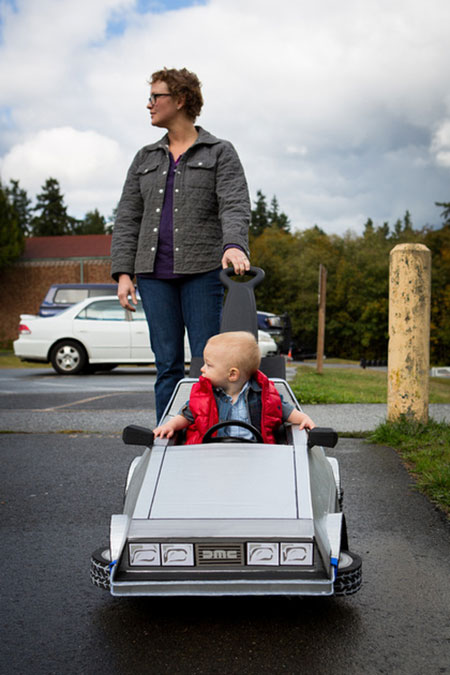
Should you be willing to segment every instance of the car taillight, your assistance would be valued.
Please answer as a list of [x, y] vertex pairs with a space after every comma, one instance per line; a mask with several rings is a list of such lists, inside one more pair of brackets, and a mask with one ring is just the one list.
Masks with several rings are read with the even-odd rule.
[[23, 324], [19, 324], [19, 335], [31, 334], [31, 330], [29, 329], [27, 325]]

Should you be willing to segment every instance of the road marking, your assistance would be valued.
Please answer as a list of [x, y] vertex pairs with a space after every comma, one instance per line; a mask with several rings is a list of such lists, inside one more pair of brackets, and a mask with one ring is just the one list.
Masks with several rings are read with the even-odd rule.
[[80, 404], [89, 402], [109, 397], [121, 395], [123, 392], [118, 392], [116, 393], [106, 394], [98, 396], [91, 397], [86, 399], [78, 400], [73, 402], [60, 405], [44, 409], [35, 409], [35, 411], [40, 412], [54, 411], [55, 410]]

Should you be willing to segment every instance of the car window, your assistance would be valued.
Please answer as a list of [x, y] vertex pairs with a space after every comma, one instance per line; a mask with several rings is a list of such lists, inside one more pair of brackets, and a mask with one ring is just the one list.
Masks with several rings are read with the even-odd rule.
[[145, 321], [146, 319], [145, 313], [142, 304], [140, 300], [138, 300], [138, 304], [136, 306], [136, 311], [132, 313], [132, 320], [135, 321]]
[[61, 288], [56, 291], [54, 298], [54, 303], [59, 304], [74, 304], [79, 302], [83, 300], [88, 297], [88, 289], [67, 289]]
[[125, 321], [126, 319], [125, 310], [120, 305], [118, 299], [114, 298], [109, 301], [103, 301], [93, 302], [83, 309], [76, 317], [77, 319], [107, 321]]
[[112, 295], [116, 295], [117, 293], [117, 286], [115, 286], [111, 288], [89, 289], [89, 297], [94, 297]]

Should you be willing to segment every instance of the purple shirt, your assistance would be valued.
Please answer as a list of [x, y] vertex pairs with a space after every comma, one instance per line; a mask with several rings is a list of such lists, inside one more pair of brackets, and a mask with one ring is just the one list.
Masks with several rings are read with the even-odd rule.
[[[168, 153], [170, 162], [167, 178], [163, 204], [161, 214], [158, 238], [158, 245], [153, 272], [136, 275], [139, 277], [152, 279], [175, 279], [187, 276], [186, 274], [177, 274], [173, 272], [174, 263], [173, 262], [173, 194], [176, 168], [182, 156], [181, 154], [175, 162], [172, 154]], [[239, 246], [230, 244], [223, 249], [225, 250], [232, 247], [243, 249]]]

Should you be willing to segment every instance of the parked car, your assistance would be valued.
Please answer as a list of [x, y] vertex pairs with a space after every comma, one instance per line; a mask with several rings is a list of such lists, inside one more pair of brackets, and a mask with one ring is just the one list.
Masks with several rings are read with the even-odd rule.
[[[230, 420], [213, 425], [205, 434], [201, 443], [186, 445], [184, 433], [179, 432], [169, 439], [154, 438], [151, 430], [131, 425], [124, 429], [123, 442], [146, 447], [145, 451], [131, 462], [126, 479], [123, 511], [111, 516], [109, 541], [94, 551], [91, 557], [90, 577], [94, 585], [109, 590], [113, 596], [169, 596], [272, 595], [313, 596], [352, 595], [361, 587], [361, 558], [349, 550], [339, 466], [336, 458], [326, 456], [323, 447], [335, 447], [338, 435], [331, 429], [313, 429], [308, 433], [296, 425], [284, 424], [278, 430], [275, 444], [265, 444], [259, 430], [244, 422]], [[180, 380], [163, 416], [163, 422], [178, 413], [181, 403], [189, 399], [194, 378]], [[251, 429], [254, 441], [235, 437], [213, 437], [219, 428], [230, 424]], [[283, 398], [301, 409], [292, 391], [284, 379], [268, 374]], [[237, 302], [237, 319], [248, 314], [244, 310], [253, 303], [243, 292]], [[229, 323], [235, 323], [232, 312], [224, 312]], [[278, 356], [273, 359], [275, 366], [285, 359]], [[222, 319], [222, 333], [229, 328]]]
[[287, 312], [281, 315], [277, 315], [273, 313], [257, 310], [258, 327], [271, 335], [277, 344], [279, 352], [283, 354], [288, 354], [292, 340], [292, 332], [290, 319]]
[[[86, 371], [111, 369], [120, 364], [154, 364], [155, 358], [150, 346], [149, 329], [140, 299], [134, 313], [122, 308], [116, 297], [99, 297], [86, 299], [51, 317], [42, 317], [26, 314], [20, 315], [19, 338], [13, 343], [15, 355], [25, 361], [50, 362], [58, 374], [76, 374]], [[271, 336], [259, 330], [259, 343], [263, 357], [275, 353], [277, 348]], [[185, 356], [187, 364], [192, 360], [187, 335], [185, 341]]]
[[117, 283], [89, 283], [61, 284], [57, 283], [51, 285], [43, 301], [40, 306], [39, 315], [45, 317], [53, 316], [58, 313], [63, 311], [69, 307], [87, 298], [117, 294]]
[[[54, 316], [71, 306], [88, 298], [117, 294], [117, 283], [68, 283], [62, 284], [56, 283], [51, 285], [39, 309], [39, 315], [45, 317]], [[277, 344], [278, 351], [288, 354], [290, 339], [290, 325], [287, 314], [281, 316], [258, 310], [258, 328], [270, 334]], [[289, 336], [286, 332], [289, 327]]]

